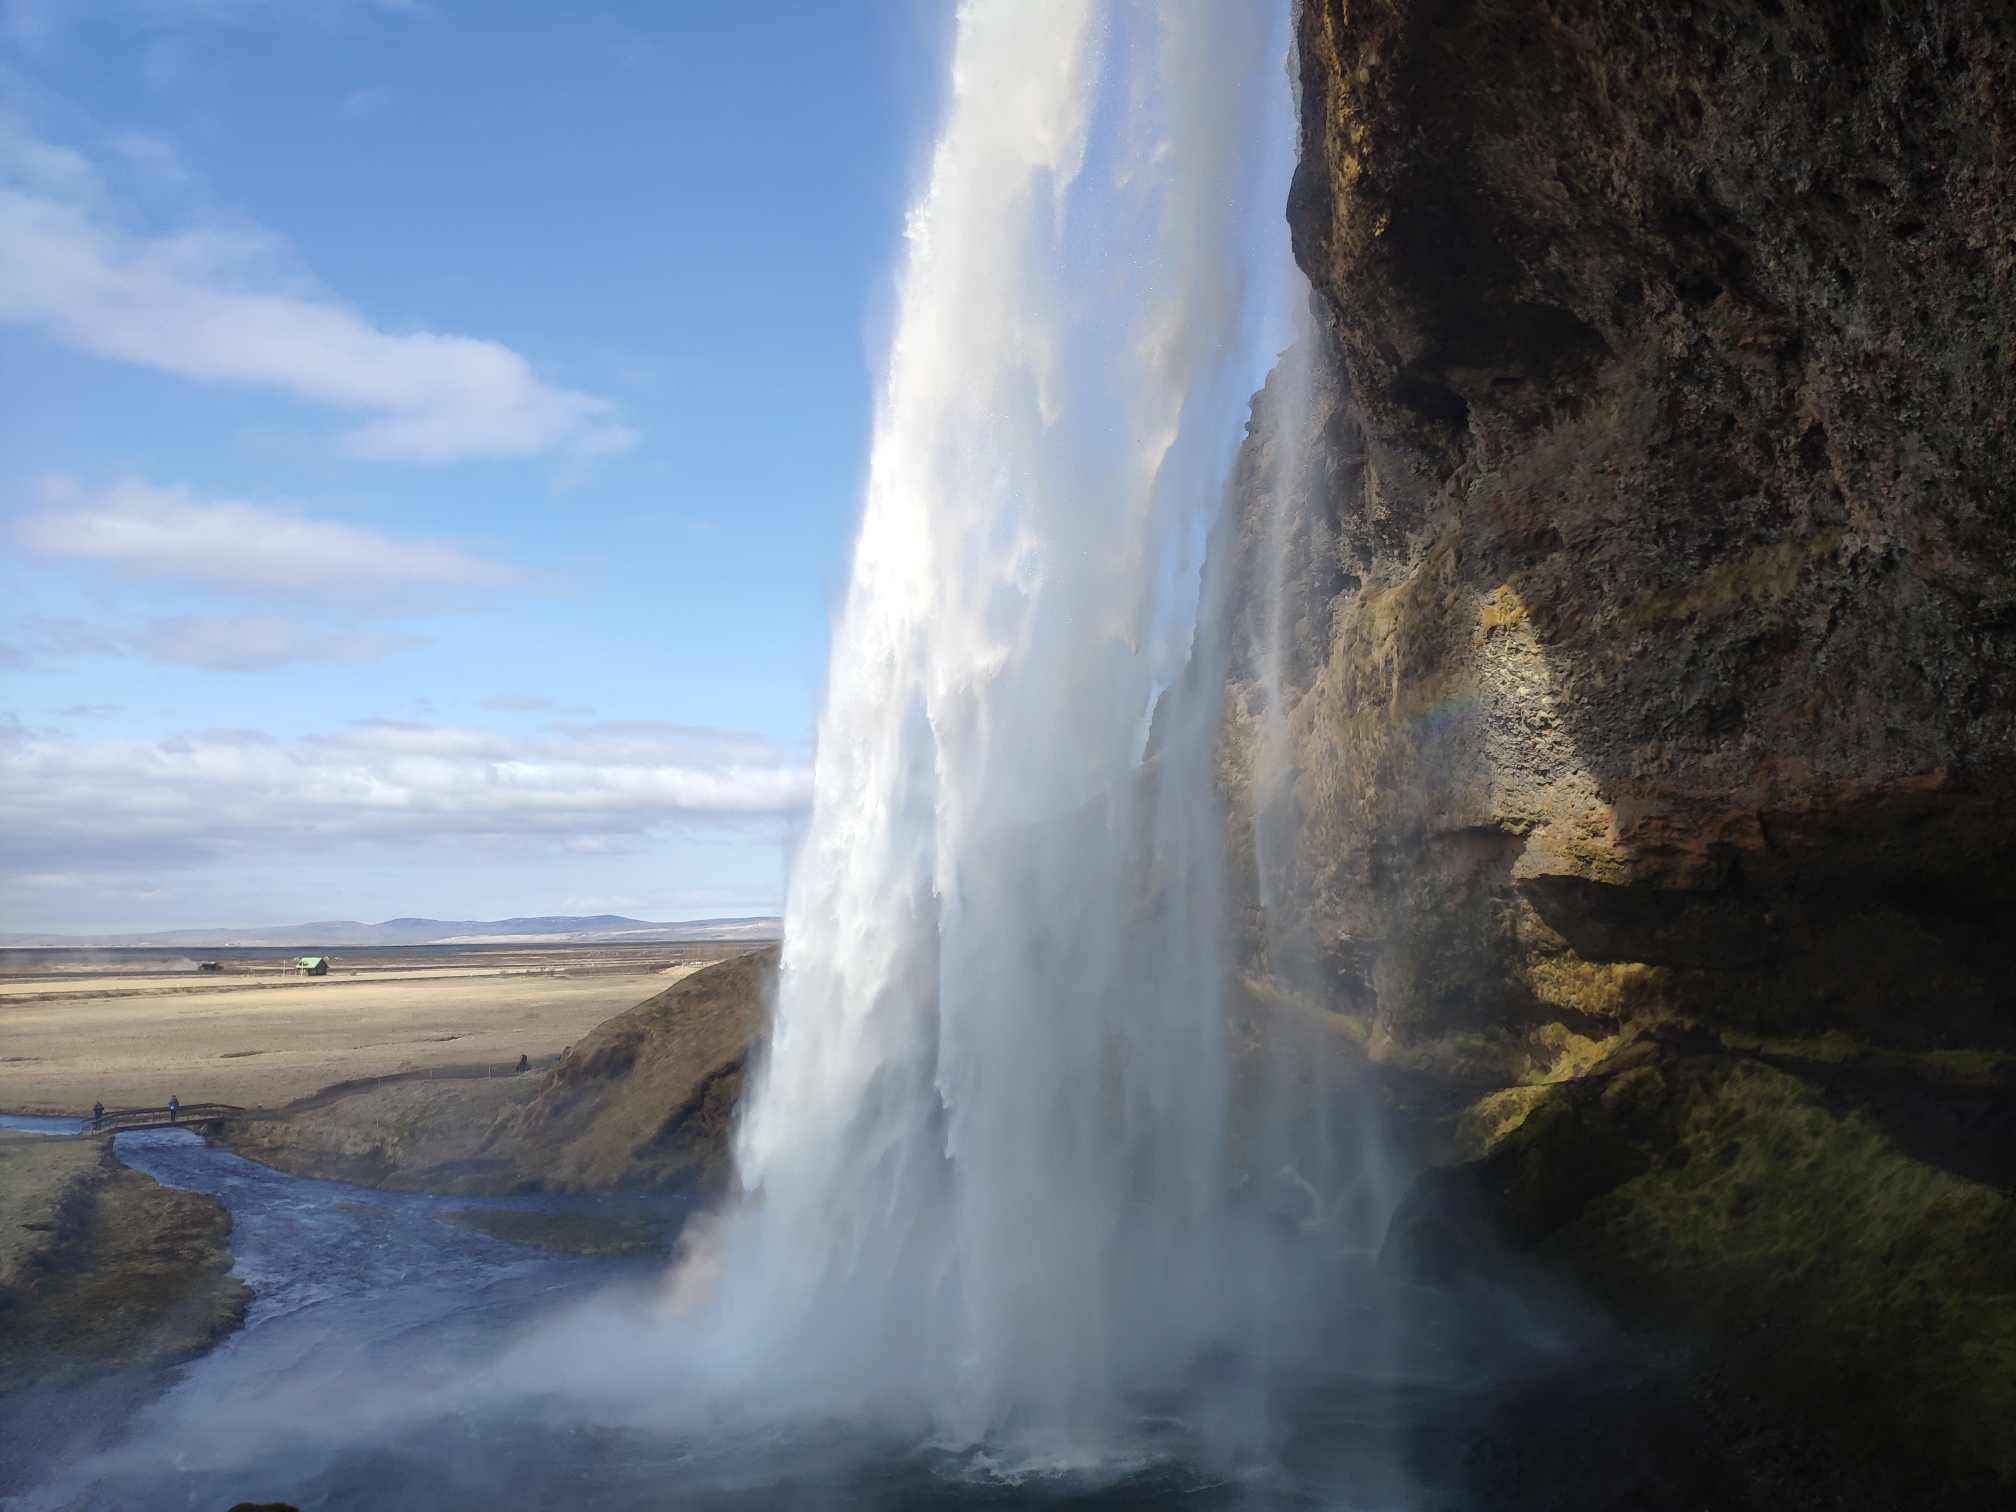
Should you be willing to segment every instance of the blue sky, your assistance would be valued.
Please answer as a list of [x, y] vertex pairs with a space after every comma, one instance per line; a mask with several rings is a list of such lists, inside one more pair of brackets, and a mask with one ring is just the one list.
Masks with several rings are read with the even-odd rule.
[[802, 804], [830, 610], [842, 584], [866, 452], [872, 385], [908, 190], [933, 124], [947, 9], [928, 0], [394, 4], [355, 0], [16, 0], [0, 13], [0, 749], [7, 856], [0, 932], [607, 911], [666, 918], [774, 911]]

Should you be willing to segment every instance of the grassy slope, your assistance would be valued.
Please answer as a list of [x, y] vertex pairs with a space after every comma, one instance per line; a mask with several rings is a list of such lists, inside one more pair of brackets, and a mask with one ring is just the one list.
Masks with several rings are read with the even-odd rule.
[[185, 1359], [201, 1352], [241, 1322], [251, 1291], [229, 1273], [230, 1216], [207, 1196], [167, 1188], [116, 1163], [108, 1140], [36, 1140], [0, 1144], [0, 1386], [16, 1385], [63, 1370], [139, 1369]]
[[596, 1027], [545, 1077], [410, 1082], [357, 1092], [279, 1117], [249, 1120], [229, 1128], [220, 1139], [240, 1153], [294, 1173], [388, 1188], [475, 1194], [539, 1190], [704, 1191], [728, 1177], [732, 1120], [751, 1048], [762, 1034], [778, 954], [773, 947], [709, 966]]
[[529, 1104], [504, 1110], [478, 1148], [483, 1157], [509, 1159], [522, 1181], [553, 1190], [702, 1190], [722, 1184], [730, 1174], [732, 1122], [753, 1050], [766, 1024], [778, 953], [773, 947], [711, 966], [598, 1027], [549, 1075]]

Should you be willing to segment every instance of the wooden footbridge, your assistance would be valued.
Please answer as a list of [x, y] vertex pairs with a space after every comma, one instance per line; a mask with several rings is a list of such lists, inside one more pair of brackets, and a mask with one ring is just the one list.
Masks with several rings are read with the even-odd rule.
[[110, 1110], [84, 1120], [86, 1133], [113, 1133], [144, 1129], [177, 1127], [198, 1128], [241, 1116], [245, 1110], [239, 1106], [216, 1103], [199, 1103], [168, 1107]]

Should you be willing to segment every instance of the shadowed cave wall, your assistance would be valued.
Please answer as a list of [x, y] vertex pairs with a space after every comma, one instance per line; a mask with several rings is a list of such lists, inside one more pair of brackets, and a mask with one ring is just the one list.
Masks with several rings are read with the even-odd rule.
[[[1995, 3], [1450, 3], [1446, 0], [1305, 0], [1296, 13], [1304, 147], [1288, 214], [1322, 327], [1304, 401], [1277, 375], [1260, 397], [1216, 551], [1234, 632], [1220, 774], [1239, 820], [1232, 837], [1246, 1015], [1256, 1024], [1291, 1000], [1345, 1064], [1373, 1068], [1392, 1098], [1439, 1111], [1442, 1167], [1416, 1184], [1395, 1224], [1394, 1255], [1532, 1254], [1577, 1271], [1611, 1301], [1711, 1341], [1715, 1369], [1803, 1419], [1974, 1490], [2016, 1481], [2016, 1231], [2009, 1194], [2016, 1167], [2016, 546], [2015, 19]], [[1270, 717], [1287, 761], [1278, 781], [1259, 769]]]

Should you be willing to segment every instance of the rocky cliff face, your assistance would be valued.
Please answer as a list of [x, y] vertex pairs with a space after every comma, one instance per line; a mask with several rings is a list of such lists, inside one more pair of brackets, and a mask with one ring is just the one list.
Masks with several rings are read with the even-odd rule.
[[[1784, 1133], [1817, 1109], [2006, 1203], [2016, 1002], [2016, 19], [1994, 3], [1465, 3], [1461, 0], [1307, 0], [1298, 13], [1304, 144], [1289, 215], [1319, 326], [1262, 394], [1221, 542], [1235, 633], [1223, 769], [1241, 812], [1248, 982], [1305, 995], [1367, 1062], [1473, 1104], [1453, 1132], [1496, 1162], [1498, 1200], [1528, 1215], [1520, 1242], [1540, 1244], [1657, 1172], [1724, 1092]], [[1587, 1161], [1552, 1205], [1533, 1197], [1533, 1161], [1559, 1174], [1616, 1134], [1597, 1097], [1627, 1075], [1643, 1117], [1631, 1160]], [[1998, 1216], [2003, 1255], [1939, 1274], [1990, 1309], [2016, 1345], [2016, 1258]], [[1620, 1293], [1659, 1292], [1656, 1243], [1605, 1260]], [[1780, 1150], [1793, 1163], [1828, 1142], [1815, 1127]], [[1977, 1364], [1984, 1383], [2016, 1373], [2016, 1353]]]

